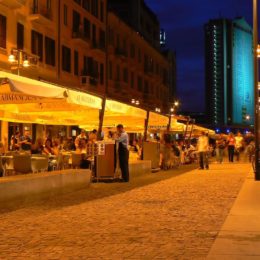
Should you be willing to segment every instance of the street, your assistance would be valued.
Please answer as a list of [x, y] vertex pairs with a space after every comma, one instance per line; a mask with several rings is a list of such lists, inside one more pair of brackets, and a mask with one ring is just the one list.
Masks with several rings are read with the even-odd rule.
[[194, 166], [180, 166], [181, 169], [140, 176], [132, 176], [130, 183], [100, 183], [94, 184], [88, 189], [64, 195], [58, 195], [53, 197], [1, 207], [0, 250], [0, 259], [202, 259], [206, 257], [229, 211], [232, 206], [245, 179], [250, 170], [250, 164], [226, 164], [210, 164], [210, 170], [199, 171]]

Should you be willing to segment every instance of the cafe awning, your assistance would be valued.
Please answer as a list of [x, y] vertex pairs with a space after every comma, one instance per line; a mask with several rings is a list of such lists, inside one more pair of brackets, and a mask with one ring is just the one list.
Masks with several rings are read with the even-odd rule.
[[102, 102], [101, 98], [77, 91], [47, 83], [19, 76], [13, 74], [0, 71], [0, 111], [8, 112], [10, 114], [2, 114], [0, 119], [8, 121], [15, 121], [36, 123], [49, 124], [78, 124], [85, 120], [92, 120], [98, 123], [99, 113]]
[[145, 110], [129, 105], [119, 102], [111, 100], [106, 100], [106, 105], [104, 119], [103, 124], [104, 128], [113, 128], [117, 126], [115, 125], [122, 124], [123, 124], [126, 130], [137, 131], [143, 131], [144, 129], [144, 121], [146, 118], [147, 114]]
[[167, 126], [169, 123], [169, 117], [164, 115], [159, 114], [152, 112], [150, 112], [149, 115], [149, 121], [148, 125], [149, 129], [163, 129], [167, 128]]

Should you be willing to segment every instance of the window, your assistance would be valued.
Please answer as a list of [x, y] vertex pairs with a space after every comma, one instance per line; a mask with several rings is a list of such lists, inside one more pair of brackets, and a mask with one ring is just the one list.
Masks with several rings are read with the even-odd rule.
[[138, 78], [138, 91], [142, 91], [143, 87], [143, 82], [141, 77], [139, 75]]
[[62, 46], [62, 70], [67, 72], [71, 72], [71, 50], [68, 48], [64, 46]]
[[51, 9], [51, 0], [46, 0], [46, 8], [49, 12]]
[[78, 51], [74, 51], [74, 75], [78, 76], [79, 75], [78, 66], [79, 61], [78, 58]]
[[104, 65], [102, 62], [100, 65], [100, 84], [103, 85], [104, 83]]
[[91, 11], [92, 15], [96, 16], [97, 18], [98, 16], [99, 9], [98, 4], [98, 0], [92, 0], [91, 3]]
[[43, 35], [33, 30], [31, 32], [31, 49], [32, 53], [39, 56], [39, 61], [42, 61], [43, 59]]
[[112, 28], [109, 28], [108, 31], [108, 40], [110, 45], [114, 45], [114, 32]]
[[48, 37], [45, 37], [45, 63], [49, 65], [55, 66], [55, 40], [52, 39]]
[[38, 0], [33, 0], [33, 7], [32, 10], [33, 8], [33, 13], [38, 13]]
[[73, 20], [72, 25], [73, 23], [72, 27], [73, 31], [74, 32], [78, 33], [79, 32], [80, 24], [80, 14], [74, 10], [73, 11]]
[[90, 21], [86, 18], [84, 18], [84, 37], [90, 39], [91, 37], [91, 25]]
[[82, 6], [85, 10], [90, 11], [90, 0], [83, 0], [82, 2]]
[[96, 26], [94, 23], [92, 26], [92, 42], [95, 47], [97, 43], [96, 38]]
[[104, 49], [105, 49], [106, 44], [106, 40], [105, 31], [100, 29], [99, 34], [99, 39], [100, 47]]
[[109, 79], [112, 80], [113, 78], [113, 65], [112, 61], [109, 61], [109, 73], [108, 71], [109, 75]]
[[128, 72], [127, 68], [124, 68], [123, 71], [123, 81], [126, 83], [128, 83]]
[[68, 24], [67, 18], [68, 14], [68, 9], [67, 5], [64, 5], [64, 25], [67, 26]]
[[100, 6], [100, 18], [101, 22], [104, 22], [104, 3], [105, 2], [101, 1]]
[[2, 15], [0, 15], [0, 47], [2, 48], [6, 48], [6, 17]]
[[85, 76], [90, 75], [90, 73], [87, 73], [87, 69], [88, 65], [87, 67], [88, 59], [85, 55], [83, 58], [83, 68], [82, 75]]
[[134, 72], [131, 72], [131, 88], [134, 88], [135, 81]]
[[24, 25], [20, 23], [17, 23], [17, 49], [22, 50], [23, 50], [24, 46]]

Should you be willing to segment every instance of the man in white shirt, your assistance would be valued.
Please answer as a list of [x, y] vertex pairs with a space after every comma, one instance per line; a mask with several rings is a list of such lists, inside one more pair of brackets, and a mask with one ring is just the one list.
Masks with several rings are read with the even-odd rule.
[[117, 130], [118, 138], [116, 138], [116, 140], [119, 144], [118, 150], [119, 162], [120, 167], [122, 175], [122, 180], [125, 182], [129, 182], [129, 157], [128, 144], [129, 142], [128, 135], [124, 130], [124, 129], [123, 125], [119, 124], [117, 127]]
[[237, 157], [237, 161], [239, 161], [240, 157], [240, 154], [243, 149], [243, 145], [244, 139], [240, 132], [239, 131], [235, 137], [235, 152]]
[[209, 169], [208, 160], [209, 142], [208, 136], [204, 133], [206, 132], [201, 132], [201, 136], [199, 137], [197, 145], [197, 149], [199, 153], [199, 159], [200, 169], [204, 169], [204, 166], [207, 169]]

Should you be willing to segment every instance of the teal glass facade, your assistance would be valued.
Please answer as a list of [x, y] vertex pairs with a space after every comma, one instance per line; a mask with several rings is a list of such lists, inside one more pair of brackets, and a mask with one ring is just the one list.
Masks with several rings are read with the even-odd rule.
[[233, 65], [232, 74], [232, 120], [234, 124], [253, 124], [254, 120], [254, 86], [253, 53], [253, 41], [251, 28], [247, 24], [244, 20], [241, 19], [233, 22], [233, 50], [232, 61]]

